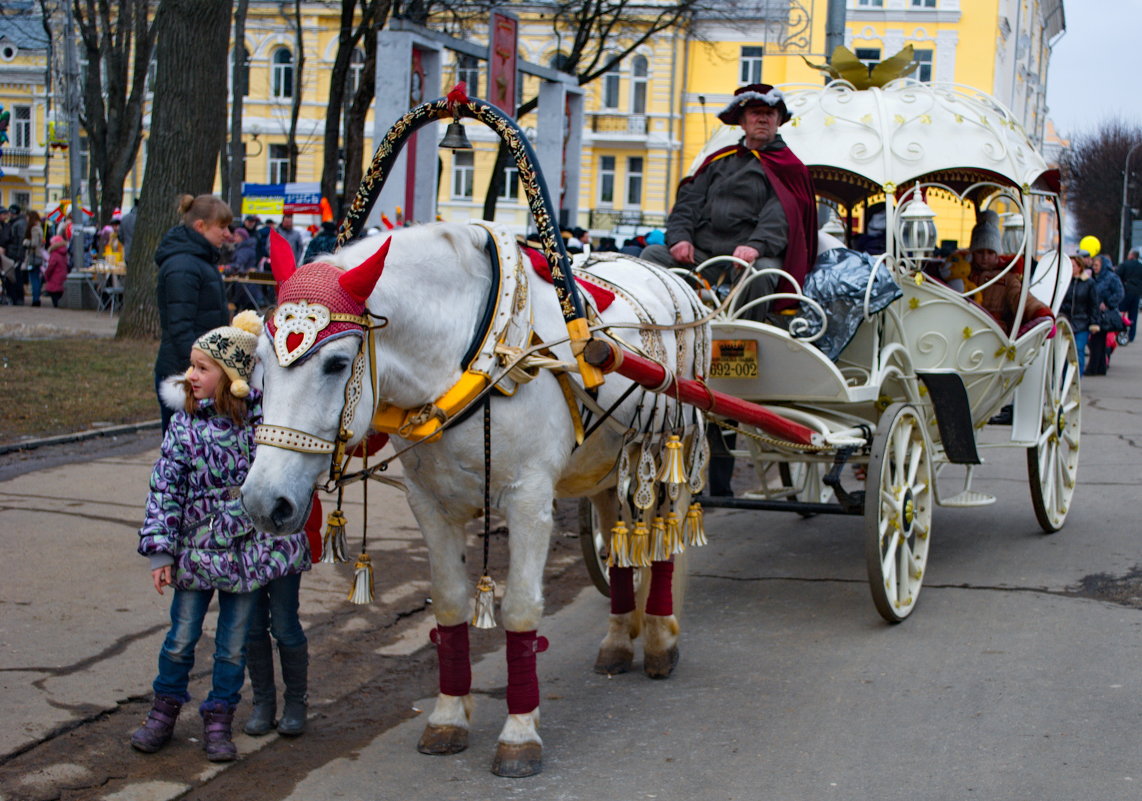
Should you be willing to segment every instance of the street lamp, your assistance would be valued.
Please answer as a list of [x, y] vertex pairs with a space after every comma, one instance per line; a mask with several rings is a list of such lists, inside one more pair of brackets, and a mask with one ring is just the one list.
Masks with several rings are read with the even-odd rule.
[[1118, 263], [1121, 264], [1125, 258], [1125, 250], [1126, 232], [1128, 221], [1128, 212], [1127, 197], [1129, 174], [1130, 176], [1129, 168], [1130, 160], [1133, 153], [1138, 147], [1142, 146], [1142, 142], [1136, 142], [1128, 151], [1125, 161], [1123, 176], [1121, 225]]

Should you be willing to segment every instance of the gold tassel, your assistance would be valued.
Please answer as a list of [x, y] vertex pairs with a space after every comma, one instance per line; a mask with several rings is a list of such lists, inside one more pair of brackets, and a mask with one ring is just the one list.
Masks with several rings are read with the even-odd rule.
[[635, 524], [630, 540], [630, 561], [632, 567], [650, 567], [649, 538], [649, 531], [645, 522], [640, 519]]
[[651, 561], [667, 561], [670, 557], [670, 552], [667, 540], [667, 534], [664, 519], [660, 516], [656, 516], [653, 520], [650, 531], [650, 541]]
[[362, 552], [357, 558], [354, 569], [355, 573], [354, 583], [347, 599], [353, 603], [361, 605], [371, 603], [375, 597], [373, 573], [371, 559], [367, 553]]
[[611, 534], [610, 547], [607, 562], [608, 567], [632, 567], [630, 555], [630, 547], [629, 532], [621, 518], [612, 529]]
[[346, 552], [346, 529], [347, 521], [341, 509], [337, 508], [327, 516], [327, 526], [323, 538], [321, 564], [335, 564], [347, 561]]
[[475, 607], [473, 617], [471, 622], [474, 627], [482, 629], [491, 629], [496, 627], [494, 604], [495, 585], [491, 577], [485, 574], [479, 579], [476, 589]]
[[666, 552], [671, 555], [683, 553], [685, 549], [685, 543], [682, 536], [682, 526], [676, 513], [673, 510], [668, 513], [665, 523], [665, 530]]
[[664, 447], [665, 451], [662, 460], [662, 465], [657, 477], [662, 483], [680, 485], [687, 481], [686, 473], [683, 461], [683, 448], [679, 435], [670, 435]]
[[703, 520], [703, 512], [700, 503], [692, 503], [685, 517], [683, 528], [686, 547], [699, 547], [707, 544], [707, 539], [704, 531]]

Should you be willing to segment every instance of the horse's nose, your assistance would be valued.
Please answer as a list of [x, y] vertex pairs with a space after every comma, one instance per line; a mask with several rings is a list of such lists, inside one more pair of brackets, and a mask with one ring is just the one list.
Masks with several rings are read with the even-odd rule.
[[275, 526], [276, 530], [283, 531], [286, 525], [292, 518], [295, 512], [294, 505], [287, 498], [279, 496], [274, 503], [270, 516]]

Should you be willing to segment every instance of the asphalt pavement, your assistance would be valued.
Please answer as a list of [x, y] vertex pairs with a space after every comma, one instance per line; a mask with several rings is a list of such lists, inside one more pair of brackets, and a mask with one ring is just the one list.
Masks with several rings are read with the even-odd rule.
[[[1065, 529], [1046, 537], [1034, 522], [1023, 452], [988, 450], [976, 484], [999, 497], [990, 508], [936, 510], [929, 568], [917, 610], [902, 625], [887, 626], [874, 611], [865, 577], [861, 519], [717, 510], [707, 516], [710, 545], [691, 554], [679, 669], [668, 681], [650, 681], [639, 672], [608, 678], [589, 670], [605, 626], [607, 601], [590, 587], [542, 624], [552, 648], [539, 656], [544, 772], [528, 780], [499, 779], [488, 771], [503, 715], [504, 657], [502, 647], [475, 662], [476, 711], [469, 750], [453, 757], [422, 757], [414, 748], [432, 699], [382, 698], [407, 720], [366, 738], [358, 747], [318, 765], [296, 764], [284, 790], [264, 798], [457, 799], [806, 799], [1136, 799], [1142, 796], [1142, 586], [1137, 494], [1142, 480], [1139, 415], [1142, 405], [1142, 341], [1117, 352], [1108, 377], [1085, 380], [1080, 482]], [[213, 784], [249, 769], [257, 749], [305, 748], [340, 719], [327, 709], [295, 745], [278, 738], [238, 738], [243, 759], [229, 766], [201, 767], [192, 779], [157, 779], [140, 756], [134, 770], [93, 782], [80, 755], [21, 776], [4, 768], [147, 697], [169, 602], [155, 594], [135, 543], [149, 472], [157, 451], [157, 434], [134, 451], [32, 470], [0, 482], [0, 717], [0, 798], [108, 798], [210, 798]], [[369, 535], [378, 550], [423, 555], [414, 523], [397, 490], [370, 489]], [[319, 566], [303, 582], [304, 621], [345, 607], [346, 570]], [[424, 648], [431, 607], [406, 612], [407, 635], [383, 653], [341, 654], [345, 660], [410, 659]], [[401, 604], [426, 593], [423, 581], [387, 574], [376, 609]], [[124, 749], [133, 720], [121, 720], [107, 749]], [[346, 629], [369, 625], [367, 607], [339, 619]], [[349, 497], [350, 516], [360, 516], [360, 497]], [[327, 699], [315, 688], [314, 708], [321, 711]], [[87, 787], [84, 795], [62, 795], [73, 786]]]

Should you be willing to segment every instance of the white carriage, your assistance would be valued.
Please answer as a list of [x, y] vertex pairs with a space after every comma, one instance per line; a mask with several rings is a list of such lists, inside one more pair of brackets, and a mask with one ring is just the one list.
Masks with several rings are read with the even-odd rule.
[[[1025, 448], [1034, 510], [1043, 531], [1054, 532], [1064, 524], [1075, 488], [1081, 408], [1074, 337], [1065, 320], [1044, 318], [1028, 323], [1020, 312], [1008, 329], [968, 296], [943, 282], [929, 259], [936, 245], [935, 216], [925, 198], [943, 209], [942, 223], [959, 208], [969, 231], [977, 210], [991, 208], [1003, 213], [1006, 273], [1026, 265], [1021, 300], [1030, 292], [1057, 313], [1071, 278], [1070, 259], [1059, 257], [1060, 219], [1057, 179], [1009, 112], [992, 98], [964, 87], [931, 85], [904, 79], [859, 92], [843, 81], [786, 93], [793, 120], [781, 129], [785, 140], [811, 171], [819, 199], [835, 209], [834, 231], [851, 242], [853, 232], [835, 224], [882, 201], [886, 218], [885, 252], [879, 258], [903, 294], [879, 313], [870, 313], [866, 291], [861, 324], [834, 360], [812, 343], [822, 332], [807, 333], [804, 316], [787, 327], [745, 319], [733, 302], [714, 319], [714, 340], [727, 343], [711, 369], [710, 388], [764, 407], [815, 432], [813, 445], [794, 444], [756, 427], [712, 418], [738, 431], [736, 456], [753, 460], [759, 486], [737, 498], [701, 497], [705, 506], [862, 515], [870, 586], [877, 610], [890, 623], [905, 619], [914, 608], [927, 567], [934, 506], [985, 506], [996, 499], [972, 487], [973, 472], [985, 447]], [[737, 128], [720, 130], [696, 160], [738, 140]], [[997, 412], [1013, 403], [1011, 426], [978, 436]], [[587, 554], [598, 554], [605, 538], [598, 532], [584, 540]], [[605, 571], [596, 560], [592, 573], [602, 590]], [[963, 465], [964, 477], [952, 476], [951, 465]], [[863, 491], [853, 489], [864, 475]], [[584, 516], [584, 534], [593, 528]]]

